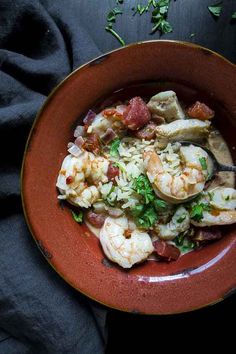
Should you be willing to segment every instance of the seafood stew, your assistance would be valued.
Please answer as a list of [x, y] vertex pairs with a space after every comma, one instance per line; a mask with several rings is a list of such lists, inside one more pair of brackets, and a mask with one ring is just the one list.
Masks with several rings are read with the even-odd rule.
[[78, 208], [77, 213], [73, 212], [74, 219], [78, 222], [85, 222], [99, 238], [103, 251], [109, 259], [124, 268], [130, 268], [135, 264], [150, 259], [160, 261], [175, 261], [182, 255], [223, 237], [222, 225], [236, 223], [236, 192], [234, 188], [234, 176], [228, 172], [222, 175], [221, 179], [210, 180], [212, 166], [210, 158], [204, 149], [193, 145], [184, 146], [178, 141], [185, 140], [193, 142], [197, 141], [206, 146], [218, 157], [220, 153], [217, 148], [223, 143], [225, 163], [232, 164], [231, 156], [223, 139], [214, 127], [214, 111], [204, 103], [198, 101], [187, 107], [180, 103], [174, 91], [163, 91], [153, 96], [146, 102], [140, 97], [134, 97], [127, 102], [121, 102], [105, 108], [99, 113], [90, 110], [83, 121], [83, 125], [78, 125], [74, 132], [75, 141], [68, 144], [68, 154], [63, 161], [56, 184], [59, 191], [58, 199], [67, 201]]

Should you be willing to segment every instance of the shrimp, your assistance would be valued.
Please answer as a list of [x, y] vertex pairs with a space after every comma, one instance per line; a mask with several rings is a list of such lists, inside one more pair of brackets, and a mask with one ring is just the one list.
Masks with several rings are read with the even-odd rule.
[[190, 217], [188, 212], [183, 206], [179, 206], [172, 218], [170, 222], [166, 224], [157, 224], [154, 226], [154, 230], [157, 234], [158, 238], [164, 240], [172, 240], [176, 237], [182, 232], [183, 232], [187, 231], [190, 227]]
[[[189, 146], [181, 146], [177, 157], [171, 153], [167, 154], [163, 153], [158, 156], [155, 152], [144, 152], [144, 164], [148, 178], [152, 184], [155, 191], [158, 196], [167, 201], [174, 203], [180, 203], [189, 199], [202, 191], [206, 182], [210, 168], [210, 161], [207, 153], [202, 148], [191, 145]], [[176, 160], [174, 165], [171, 161]]]
[[191, 223], [196, 226], [202, 227], [216, 225], [224, 225], [236, 223], [236, 190], [232, 188], [219, 187], [206, 193], [202, 197], [198, 202], [198, 204], [204, 203], [210, 206], [211, 210], [202, 212], [202, 217], [200, 221], [191, 220]]
[[61, 169], [59, 173], [56, 185], [62, 195], [58, 199], [66, 199], [73, 204], [81, 207], [88, 208], [95, 202], [99, 199], [100, 195], [97, 185], [101, 182], [104, 183], [108, 182], [107, 173], [109, 164], [108, 160], [102, 157], [95, 157], [92, 153], [85, 151], [81, 151], [81, 154], [77, 157], [70, 155], [72, 154], [66, 156], [62, 164]]
[[173, 91], [165, 91], [159, 93], [152, 97], [151, 98], [147, 105], [150, 111], [159, 115], [160, 116], [165, 118], [166, 122], [168, 122], [168, 123], [172, 121], [181, 119], [185, 119], [185, 115], [178, 101], [178, 99], [175, 92]]
[[116, 218], [108, 217], [100, 231], [100, 241], [104, 252], [109, 259], [124, 268], [130, 268], [136, 263], [144, 261], [154, 250], [151, 239], [147, 232], [136, 229], [134, 225], [132, 225], [126, 217], [122, 217]]

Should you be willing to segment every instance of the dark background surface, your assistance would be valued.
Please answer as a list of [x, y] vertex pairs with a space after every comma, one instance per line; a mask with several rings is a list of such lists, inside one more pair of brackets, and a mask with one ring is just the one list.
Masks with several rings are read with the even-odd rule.
[[[1, 344], [21, 340], [26, 350], [16, 346], [11, 352], [0, 348], [1, 354], [46, 353], [63, 353], [99, 353], [98, 344], [102, 350], [95, 324], [96, 317], [91, 309], [91, 303], [64, 283], [46, 263], [27, 231], [21, 212], [19, 181], [19, 174], [24, 146], [31, 125], [37, 111], [53, 87], [65, 77], [70, 71], [94, 56], [119, 47], [117, 40], [104, 30], [106, 23], [106, 13], [116, 4], [114, 0], [0, 0], [0, 43], [4, 48], [0, 54], [1, 75], [4, 79], [0, 80], [1, 131], [0, 136], [0, 161], [5, 164], [1, 168], [0, 200], [4, 206], [0, 210], [3, 215], [2, 232], [0, 239], [0, 276], [5, 282], [0, 282], [0, 326], [9, 334]], [[145, 344], [145, 352], [165, 350], [165, 352], [192, 350], [204, 352], [209, 344], [211, 353], [215, 347], [223, 344], [224, 354], [234, 351], [234, 331], [236, 295], [232, 295], [223, 302], [191, 313], [166, 316], [145, 316], [130, 314], [109, 310], [108, 317], [108, 338], [107, 353], [126, 353], [131, 345], [132, 352], [140, 352], [140, 344]], [[218, 52], [236, 64], [236, 23], [231, 23], [231, 15], [236, 9], [236, 0], [224, 0], [224, 7], [220, 18], [216, 21], [207, 10], [207, 5], [215, 4], [219, 0], [172, 0], [168, 18], [174, 29], [173, 33], [163, 35], [161, 39], [173, 39], [189, 41], [205, 46]], [[124, 14], [117, 17], [117, 23], [113, 26], [125, 40], [127, 44], [143, 40], [158, 39], [160, 34], [148, 35], [151, 29], [150, 14], [132, 16], [131, 6], [137, 5], [138, 0], [124, 0]], [[15, 149], [9, 149], [9, 141], [13, 145]], [[35, 345], [41, 345], [41, 351]]]
[[[168, 19], [173, 27], [173, 32], [162, 36], [157, 32], [153, 35], [149, 34], [152, 27], [150, 20], [150, 12], [142, 15], [132, 16], [132, 7], [140, 3], [146, 4], [147, 0], [124, 0], [124, 4], [119, 6], [125, 11], [121, 16], [117, 16], [117, 20], [114, 28], [125, 40], [126, 44], [143, 40], [162, 39], [170, 39], [186, 41], [203, 45], [225, 56], [236, 64], [236, 20], [232, 23], [231, 18], [232, 13], [236, 11], [236, 0], [224, 0], [224, 4], [220, 18], [216, 19], [209, 13], [207, 6], [220, 2], [216, 0], [172, 0], [169, 9]], [[80, 3], [80, 11], [77, 15], [81, 23], [91, 36], [101, 52], [109, 51], [115, 48], [119, 47], [119, 42], [103, 30], [106, 24], [106, 13], [114, 7], [116, 0], [78, 0]], [[195, 35], [191, 39], [191, 33]]]
[[[234, 320], [235, 312], [236, 296], [234, 295], [220, 303], [191, 313], [167, 316], [144, 316], [127, 314], [116, 311], [111, 311], [108, 316], [108, 327], [109, 331], [107, 353], [111, 353], [125, 351], [127, 341], [133, 350], [139, 351], [139, 342], [146, 343], [146, 350], [153, 348], [160, 351], [160, 346], [165, 347], [168, 352], [186, 348], [187, 340], [191, 339], [195, 350], [203, 350], [203, 341], [208, 342], [213, 347], [225, 343], [225, 352], [233, 340], [230, 334], [230, 323]], [[117, 23], [113, 26], [123, 38], [127, 44], [137, 41], [155, 39], [173, 39], [187, 41], [202, 45], [220, 53], [236, 64], [236, 23], [231, 21], [231, 15], [236, 9], [236, 0], [225, 0], [223, 9], [220, 18], [216, 19], [209, 13], [207, 6], [218, 2], [213, 0], [177, 0], [171, 2], [168, 19], [173, 26], [173, 33], [160, 36], [158, 32], [153, 35], [149, 35], [151, 27], [150, 18], [150, 13], [133, 17], [131, 9], [138, 1], [124, 1], [123, 9], [125, 13], [121, 16], [117, 16]], [[115, 1], [93, 1], [81, 0], [81, 11], [79, 16], [84, 26], [88, 31], [102, 53], [119, 47], [119, 43], [109, 34], [103, 31], [106, 23], [105, 13], [114, 6]]]

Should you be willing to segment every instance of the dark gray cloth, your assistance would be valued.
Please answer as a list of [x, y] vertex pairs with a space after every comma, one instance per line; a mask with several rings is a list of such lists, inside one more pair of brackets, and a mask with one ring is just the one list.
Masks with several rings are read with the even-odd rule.
[[79, 1], [21, 0], [0, 0], [0, 162], [0, 190], [1, 210], [0, 233], [0, 354], [49, 353], [100, 353], [104, 352], [106, 310], [86, 298], [71, 288], [48, 266], [30, 236], [22, 214], [19, 177], [24, 147], [32, 123], [38, 110], [51, 90], [70, 72], [84, 62], [100, 54], [97, 48], [78, 20]]

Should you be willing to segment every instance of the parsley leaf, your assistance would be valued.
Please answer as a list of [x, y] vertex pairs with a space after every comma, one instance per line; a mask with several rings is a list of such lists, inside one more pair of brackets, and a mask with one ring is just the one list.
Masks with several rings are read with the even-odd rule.
[[196, 221], [199, 222], [203, 217], [203, 211], [209, 211], [211, 210], [211, 206], [208, 204], [204, 203], [200, 203], [193, 206], [190, 213], [190, 217]]
[[120, 162], [117, 161], [113, 163], [113, 166], [117, 167], [123, 172], [125, 172], [125, 168], [123, 166]]
[[176, 221], [179, 223], [181, 223], [185, 220], [186, 216], [187, 215], [184, 215], [180, 216]]
[[153, 26], [151, 30], [151, 34], [152, 34], [158, 30], [162, 33], [167, 33], [172, 32], [172, 27], [168, 21], [167, 22], [167, 17], [169, 8], [170, 0], [158, 0], [160, 1], [153, 0], [149, 0], [147, 4], [145, 5], [139, 4], [131, 9], [134, 11], [134, 15], [138, 13], [140, 15], [149, 11], [150, 11], [151, 7], [153, 8], [152, 10], [152, 14], [151, 21], [153, 24]]
[[157, 214], [155, 210], [152, 206], [148, 206], [142, 214], [143, 215], [137, 216], [135, 219], [135, 223], [136, 221], [137, 226], [144, 228], [149, 228], [156, 222], [158, 218]]
[[179, 248], [181, 252], [186, 252], [191, 250], [195, 248], [197, 244], [188, 237], [187, 238], [185, 233], [182, 233], [173, 240], [177, 247]]
[[134, 217], [138, 217], [139, 216], [144, 212], [144, 207], [145, 209], [144, 205], [140, 204], [141, 205], [136, 205], [136, 206], [132, 208], [131, 212]]
[[206, 159], [205, 157], [201, 157], [200, 156], [199, 161], [203, 170], [207, 170], [207, 166]]
[[208, 6], [208, 9], [211, 14], [216, 17], [219, 17], [221, 13], [222, 9], [222, 1], [218, 3], [210, 6]]
[[118, 156], [119, 155], [118, 150], [119, 147], [121, 142], [120, 139], [117, 138], [113, 140], [110, 146], [110, 155], [114, 157]]
[[159, 199], [155, 199], [153, 202], [154, 207], [156, 210], [157, 211], [161, 210], [159, 209], [164, 209], [168, 207], [168, 204], [163, 200]]
[[[116, 21], [116, 16], [123, 13], [123, 12], [120, 8], [116, 7], [114, 7], [107, 15], [106, 19], [107, 21], [107, 25], [105, 28], [106, 31], [111, 33], [120, 43], [123, 47], [125, 44], [125, 42], [121, 36], [113, 29], [113, 25]], [[116, 0], [116, 4], [118, 5], [123, 3], [123, 0]]]
[[73, 211], [71, 211], [72, 213], [73, 219], [78, 223], [82, 223], [83, 221], [83, 212], [81, 211], [80, 210], [78, 214]]
[[155, 197], [153, 189], [147, 177], [146, 176], [141, 174], [139, 177], [135, 178], [133, 186], [133, 188], [139, 195], [143, 196], [145, 204], [147, 204], [155, 199]]

